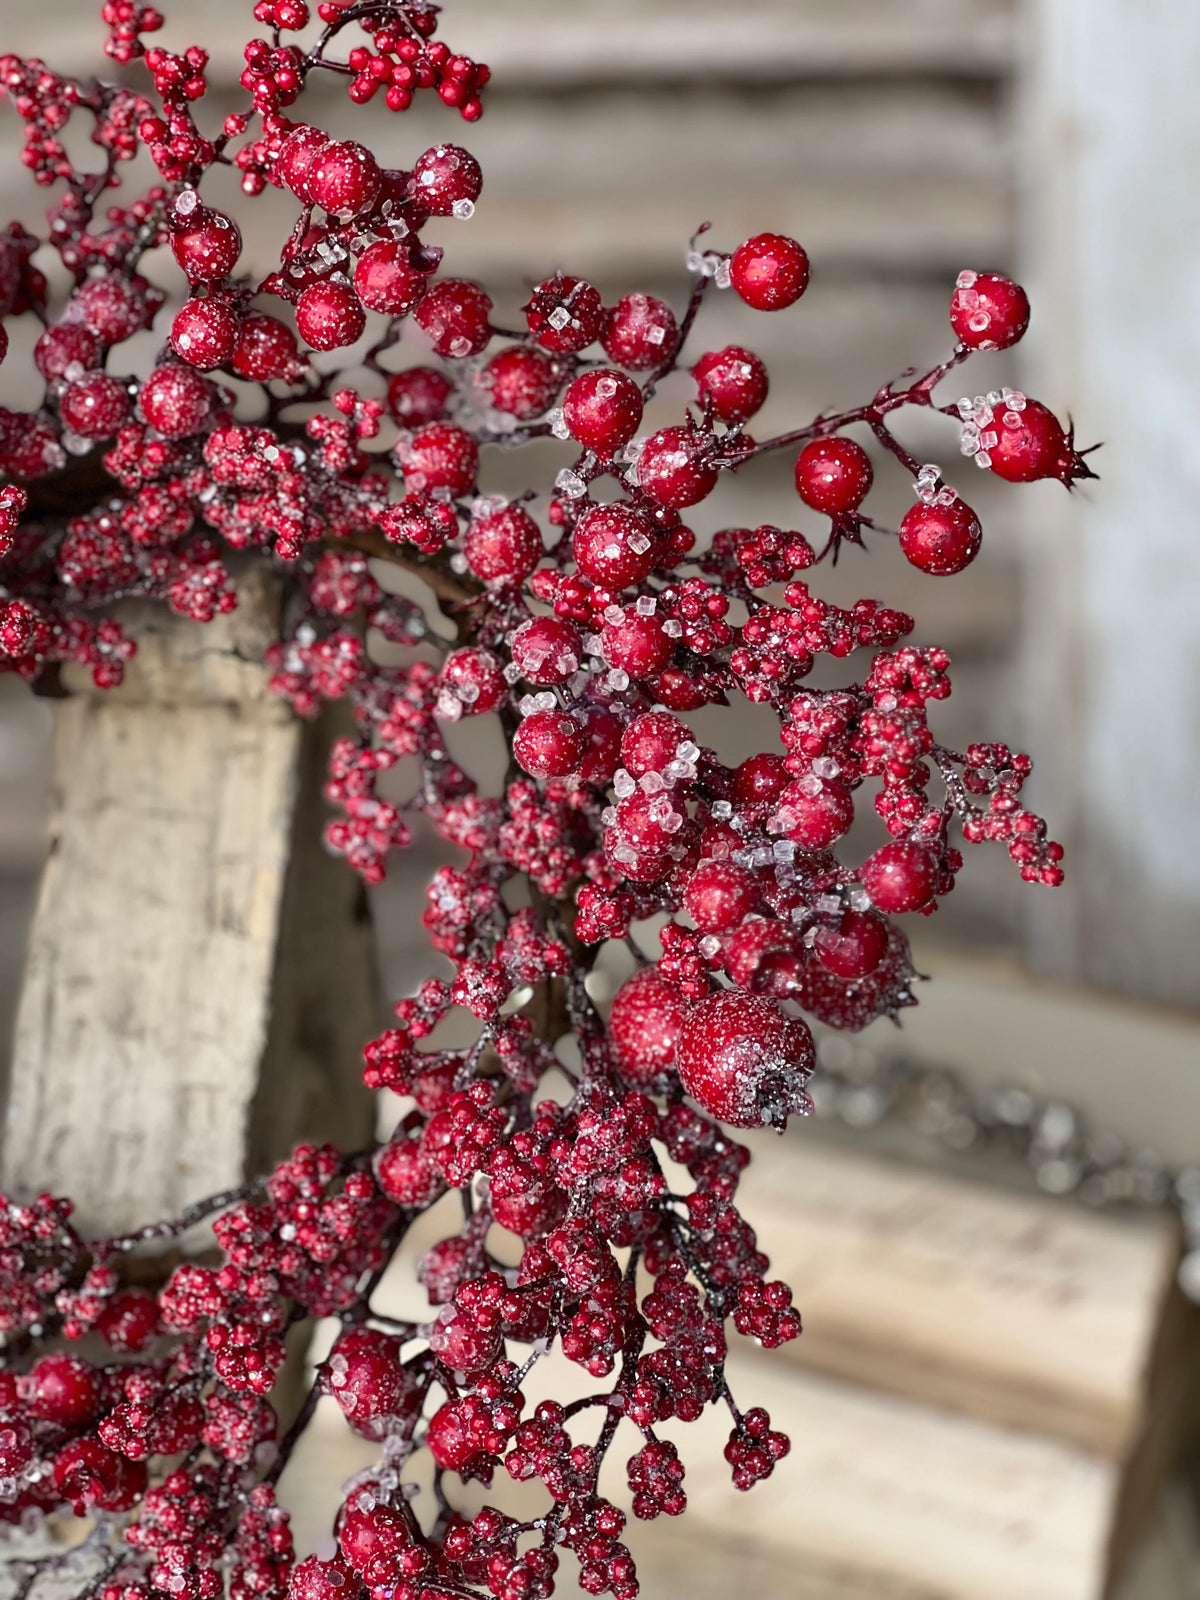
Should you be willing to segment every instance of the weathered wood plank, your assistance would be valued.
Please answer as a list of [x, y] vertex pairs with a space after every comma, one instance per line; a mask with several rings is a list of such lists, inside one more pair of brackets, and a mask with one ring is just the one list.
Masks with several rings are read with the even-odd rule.
[[[74, 1196], [85, 1231], [121, 1231], [244, 1179], [307, 1133], [354, 1143], [369, 1129], [369, 1099], [353, 1091], [357, 1050], [376, 1021], [369, 931], [354, 878], [310, 858], [320, 850], [313, 797], [319, 782], [310, 733], [267, 694], [260, 654], [277, 618], [278, 592], [273, 579], [255, 574], [244, 583], [239, 611], [205, 629], [169, 620], [147, 608], [136, 619], [141, 648], [122, 690], [99, 695], [81, 690], [57, 705], [50, 840], [17, 1021], [5, 1130], [4, 1181], [18, 1195], [44, 1188]], [[299, 904], [305, 888], [316, 890], [315, 903]]]

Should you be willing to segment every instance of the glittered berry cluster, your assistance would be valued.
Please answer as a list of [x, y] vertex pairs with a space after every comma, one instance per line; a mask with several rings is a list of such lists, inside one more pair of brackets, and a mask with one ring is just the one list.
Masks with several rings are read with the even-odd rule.
[[[866, 509], [880, 463], [913, 483], [897, 541], [908, 562], [936, 578], [960, 572], [980, 550], [981, 523], [938, 466], [913, 459], [891, 428], [905, 407], [941, 414], [977, 467], [1014, 482], [1091, 476], [1071, 434], [1043, 405], [1011, 389], [947, 400], [947, 380], [976, 351], [1011, 347], [1030, 318], [1024, 291], [1001, 275], [963, 271], [949, 298], [953, 349], [934, 369], [884, 384], [865, 404], [765, 439], [747, 431], [768, 395], [768, 366], [750, 349], [698, 347], [695, 328], [706, 297], [727, 290], [758, 313], [783, 313], [805, 294], [810, 261], [795, 239], [764, 232], [725, 252], [691, 241], [692, 292], [681, 314], [644, 292], [607, 304], [588, 280], [557, 270], [532, 287], [519, 330], [498, 328], [486, 289], [447, 271], [428, 224], [471, 217], [484, 189], [479, 164], [456, 144], [405, 153], [390, 119], [371, 113], [368, 143], [333, 138], [297, 111], [314, 76], [340, 77], [352, 103], [403, 111], [421, 89], [475, 121], [489, 69], [441, 42], [428, 0], [258, 0], [241, 80], [246, 105], [217, 127], [205, 114], [208, 54], [156, 44], [163, 17], [133, 0], [105, 0], [106, 51], [137, 88], [62, 78], [40, 61], [0, 57], [0, 88], [25, 128], [21, 161], [54, 194], [44, 234], [0, 232], [0, 316], [38, 324], [23, 412], [0, 409], [0, 665], [47, 689], [69, 662], [116, 686], [136, 648], [112, 604], [136, 596], [203, 624], [235, 607], [246, 563], [267, 563], [289, 595], [263, 671], [301, 717], [346, 700], [356, 729], [329, 753], [327, 846], [375, 883], [417, 814], [461, 855], [433, 874], [422, 915], [441, 965], [366, 1050], [365, 1083], [403, 1098], [392, 1137], [357, 1153], [304, 1146], [261, 1183], [118, 1239], [81, 1238], [65, 1199], [0, 1207], [0, 1519], [26, 1528], [41, 1515], [96, 1519], [78, 1553], [22, 1558], [21, 1594], [69, 1560], [81, 1573], [80, 1600], [542, 1600], [567, 1559], [586, 1594], [637, 1595], [623, 1512], [598, 1486], [606, 1457], [623, 1459], [634, 1516], [679, 1515], [688, 1497], [680, 1428], [714, 1405], [728, 1413], [726, 1461], [739, 1489], [768, 1476], [789, 1446], [762, 1408], [742, 1409], [725, 1376], [728, 1340], [778, 1347], [800, 1334], [800, 1319], [735, 1202], [748, 1154], [727, 1129], [782, 1125], [809, 1110], [813, 1020], [852, 1031], [914, 1003], [905, 918], [931, 914], [962, 868], [961, 841], [1002, 844], [1026, 881], [1057, 885], [1062, 851], [1021, 798], [1030, 760], [996, 742], [946, 748], [929, 713], [951, 692], [946, 651], [911, 644], [912, 618], [876, 599], [839, 607], [816, 593], [819, 563], [881, 530]], [[297, 1561], [277, 1484], [322, 1395], [378, 1450], [378, 1465], [347, 1486], [328, 1552]], [[794, 458], [799, 527], [711, 528], [700, 508], [723, 477], [784, 449]], [[245, 265], [239, 221], [205, 197], [215, 167], [235, 168], [248, 204], [271, 187], [291, 197], [293, 222], [265, 278]], [[375, 1302], [380, 1278], [415, 1219], [444, 1201], [447, 1234], [420, 1259], [426, 1320], [394, 1321]], [[695, 736], [688, 715], [743, 699], [770, 709], [778, 744], [731, 767]], [[298, 1417], [283, 1431], [272, 1399], [291, 1328], [328, 1317], [340, 1328]], [[498, 793], [451, 756], [446, 730], [474, 718], [500, 723], [512, 758]], [[509, 498], [487, 489], [489, 461], [534, 439], [562, 441], [557, 477]], [[550, 1359], [578, 1367], [575, 1399], [527, 1400], [530, 1369]], [[590, 969], [616, 946], [635, 967], [602, 1017]], [[663, 378], [688, 371], [691, 399], [657, 428], [643, 422]], [[881, 837], [864, 859], [837, 850], [858, 814], [875, 809]], [[386, 563], [422, 578], [444, 626], [386, 583]], [[122, 166], [141, 153], [157, 171], [151, 188], [118, 204]], [[438, 1028], [454, 1010], [471, 1018], [472, 1043], [448, 1047]], [[856, 656], [840, 689], [813, 686], [817, 665]], [[148, 332], [157, 356], [131, 375], [123, 347]], [[541, 1510], [516, 1512], [507, 1482], [537, 1486]], [[87, 171], [68, 153], [67, 124], [97, 152]], [[69, 288], [52, 293], [43, 269], [53, 251]], [[404, 760], [406, 800], [379, 780]], [[189, 1248], [203, 1222], [217, 1248]]]

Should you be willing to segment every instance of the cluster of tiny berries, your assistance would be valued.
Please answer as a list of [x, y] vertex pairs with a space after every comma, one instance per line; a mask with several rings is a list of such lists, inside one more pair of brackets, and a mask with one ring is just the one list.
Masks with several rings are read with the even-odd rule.
[[[584, 1592], [630, 1600], [639, 1592], [622, 1509], [599, 1492], [601, 1465], [620, 1439], [634, 1516], [678, 1515], [686, 1506], [685, 1466], [665, 1428], [728, 1410], [727, 1462], [739, 1489], [767, 1477], [789, 1446], [761, 1408], [739, 1409], [726, 1374], [727, 1337], [775, 1348], [797, 1337], [801, 1320], [734, 1202], [748, 1154], [727, 1129], [777, 1126], [808, 1110], [814, 1020], [852, 1031], [914, 1003], [905, 916], [931, 914], [963, 865], [957, 841], [1002, 843], [1026, 880], [1058, 884], [1061, 851], [1020, 797], [1031, 763], [1001, 744], [939, 745], [927, 712], [950, 692], [946, 652], [909, 643], [913, 619], [871, 598], [837, 607], [812, 592], [816, 565], [877, 527], [864, 510], [879, 460], [896, 462], [914, 486], [897, 538], [905, 559], [935, 577], [961, 572], [981, 548], [980, 522], [937, 467], [911, 458], [887, 422], [904, 406], [945, 414], [978, 467], [1014, 482], [1091, 476], [1070, 432], [1044, 406], [1010, 389], [945, 404], [934, 390], [974, 352], [1011, 347], [1030, 317], [1021, 287], [996, 273], [963, 272], [950, 299], [953, 352], [933, 370], [883, 386], [869, 403], [762, 441], [745, 431], [768, 397], [767, 364], [737, 344], [689, 356], [690, 401], [658, 427], [643, 420], [713, 290], [774, 315], [805, 294], [810, 263], [799, 242], [773, 232], [686, 256], [696, 284], [682, 312], [643, 292], [607, 305], [591, 282], [558, 270], [534, 285], [519, 333], [499, 331], [484, 287], [448, 274], [426, 226], [473, 215], [484, 178], [467, 150], [441, 143], [397, 168], [293, 113], [312, 74], [339, 75], [352, 101], [402, 111], [423, 87], [473, 122], [489, 70], [439, 42], [429, 0], [258, 0], [241, 83], [248, 100], [216, 133], [194, 114], [208, 87], [206, 51], [146, 44], [164, 19], [135, 0], [105, 0], [106, 50], [143, 88], [76, 83], [34, 60], [0, 57], [0, 87], [24, 124], [23, 163], [55, 195], [44, 239], [13, 223], [0, 236], [0, 318], [37, 321], [27, 411], [0, 410], [0, 663], [48, 691], [82, 665], [102, 688], [119, 684], [136, 647], [114, 602], [149, 598], [203, 624], [237, 607], [240, 573], [257, 560], [286, 591], [285, 630], [265, 654], [271, 688], [306, 718], [342, 699], [355, 720], [329, 757], [327, 845], [371, 883], [410, 840], [411, 812], [462, 853], [431, 880], [423, 922], [452, 976], [428, 979], [366, 1051], [365, 1083], [403, 1098], [394, 1134], [367, 1152], [303, 1146], [260, 1185], [122, 1239], [84, 1240], [64, 1199], [0, 1202], [0, 1521], [68, 1513], [101, 1519], [78, 1560], [98, 1559], [82, 1600], [371, 1600], [542, 1600], [569, 1553]], [[327, 1552], [298, 1561], [275, 1484], [322, 1394], [380, 1455], [347, 1489]], [[684, 520], [734, 468], [788, 449], [807, 529], [695, 529]], [[201, 196], [215, 166], [233, 166], [249, 200], [271, 188], [293, 198], [295, 220], [265, 278], [246, 268], [238, 220]], [[420, 1260], [429, 1319], [397, 1323], [373, 1307], [376, 1284], [413, 1221], [455, 1190], [446, 1234]], [[774, 713], [780, 745], [731, 766], [695, 739], [688, 715], [740, 695]], [[317, 1316], [340, 1326], [297, 1425], [281, 1437], [272, 1398], [291, 1326]], [[567, 446], [554, 485], [509, 499], [480, 487], [489, 458], [535, 438]], [[513, 758], [501, 793], [489, 792], [449, 752], [447, 730], [477, 717], [499, 723]], [[499, 1472], [544, 1492], [539, 1516], [454, 1509], [449, 1476], [492, 1486]], [[139, 1285], [129, 1263], [207, 1220], [218, 1252], [182, 1257], [156, 1290]], [[530, 1404], [521, 1385], [553, 1346], [583, 1374], [579, 1399]], [[603, 1018], [584, 979], [620, 943], [637, 961]], [[886, 838], [862, 861], [837, 855], [869, 785]], [[123, 163], [146, 151], [156, 182], [128, 206], [106, 205]], [[811, 686], [815, 666], [866, 651], [858, 680], [839, 690]], [[446, 1049], [430, 1037], [453, 1009], [473, 1018], [474, 1043]], [[387, 583], [389, 565], [423, 579], [438, 620]], [[86, 117], [98, 170], [74, 165], [64, 130]], [[138, 376], [122, 369], [122, 347], [147, 333], [158, 354]], [[71, 287], [56, 303], [35, 256], [55, 249]], [[409, 1463], [432, 1456], [437, 1494], [418, 1493]], [[362, 394], [321, 353], [338, 352], [366, 377]], [[420, 364], [385, 365], [403, 335], [422, 353]], [[140, 270], [152, 249], [167, 250], [161, 288]], [[403, 761], [405, 801], [380, 782]], [[656, 917], [656, 957], [634, 934]]]

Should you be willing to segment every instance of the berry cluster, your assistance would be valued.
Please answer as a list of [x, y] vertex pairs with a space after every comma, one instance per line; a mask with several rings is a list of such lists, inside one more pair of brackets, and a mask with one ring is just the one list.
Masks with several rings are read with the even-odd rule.
[[[763, 1410], [740, 1410], [725, 1374], [728, 1337], [775, 1347], [798, 1336], [801, 1320], [735, 1204], [747, 1154], [726, 1129], [782, 1125], [809, 1109], [813, 1019], [851, 1031], [915, 1003], [904, 917], [931, 914], [963, 866], [958, 841], [1002, 843], [1026, 880], [1057, 884], [1061, 851], [1020, 799], [1030, 761], [999, 743], [946, 749], [927, 715], [950, 691], [946, 652], [909, 643], [913, 619], [873, 598], [840, 608], [813, 593], [815, 567], [879, 526], [865, 512], [877, 470], [897, 462], [914, 487], [897, 539], [904, 558], [935, 577], [960, 572], [981, 548], [980, 521], [937, 466], [910, 457], [888, 421], [905, 406], [946, 415], [978, 467], [1010, 481], [1091, 476], [1070, 435], [1045, 407], [1009, 389], [953, 403], [939, 386], [975, 352], [1013, 345], [1030, 318], [1023, 290], [999, 274], [961, 273], [949, 304], [954, 349], [931, 371], [882, 386], [868, 403], [764, 440], [745, 432], [769, 393], [767, 363], [742, 345], [695, 351], [694, 328], [707, 295], [727, 290], [755, 312], [780, 313], [805, 294], [810, 263], [798, 242], [772, 232], [686, 257], [696, 283], [682, 315], [646, 293], [605, 305], [593, 284], [559, 270], [534, 285], [518, 333], [498, 330], [485, 288], [447, 272], [427, 226], [473, 215], [484, 178], [467, 150], [439, 143], [402, 169], [294, 114], [314, 73], [341, 76], [353, 102], [403, 110], [423, 87], [474, 121], [488, 69], [440, 43], [429, 1], [259, 0], [241, 82], [248, 98], [215, 135], [193, 113], [207, 91], [207, 53], [145, 44], [163, 19], [134, 0], [104, 0], [108, 55], [145, 73], [140, 91], [62, 79], [39, 62], [0, 58], [0, 85], [25, 125], [23, 160], [39, 183], [60, 188], [42, 241], [14, 223], [0, 235], [0, 318], [37, 318], [28, 410], [0, 416], [0, 666], [35, 682], [76, 661], [111, 686], [136, 648], [109, 610], [122, 597], [154, 599], [201, 623], [238, 604], [230, 556], [268, 563], [288, 589], [285, 632], [265, 653], [271, 687], [305, 717], [342, 698], [356, 721], [329, 756], [327, 845], [372, 883], [409, 839], [412, 811], [465, 855], [431, 880], [423, 922], [454, 977], [427, 980], [365, 1052], [365, 1082], [404, 1098], [394, 1135], [369, 1151], [302, 1147], [260, 1185], [122, 1239], [83, 1240], [63, 1199], [0, 1204], [0, 1519], [104, 1514], [84, 1549], [100, 1562], [82, 1593], [110, 1600], [284, 1600], [542, 1600], [569, 1553], [586, 1594], [637, 1595], [623, 1512], [599, 1490], [603, 1461], [620, 1440], [636, 1517], [683, 1511], [685, 1466], [662, 1427], [726, 1407], [733, 1483], [748, 1489], [788, 1450]], [[321, 1394], [381, 1453], [338, 1512], [335, 1552], [297, 1562], [276, 1483]], [[792, 451], [802, 529], [691, 526], [723, 475], [780, 450]], [[218, 163], [237, 169], [248, 202], [271, 187], [292, 198], [295, 221], [263, 278], [245, 264], [239, 221], [203, 196]], [[446, 1200], [460, 1219], [420, 1262], [430, 1320], [400, 1324], [374, 1304], [379, 1278], [414, 1218]], [[342, 1328], [295, 1426], [281, 1440], [271, 1398], [292, 1326], [320, 1316]], [[687, 716], [741, 696], [773, 712], [780, 744], [732, 766], [699, 742]], [[496, 450], [556, 439], [566, 449], [552, 485], [508, 499], [485, 487]], [[447, 729], [480, 718], [498, 722], [513, 757], [499, 794], [451, 756]], [[546, 1509], [530, 1519], [456, 1509], [450, 1479], [540, 1484]], [[181, 1260], [153, 1290], [133, 1282], [133, 1256], [208, 1219], [220, 1256]], [[595, 1384], [571, 1404], [526, 1402], [525, 1374], [555, 1346]], [[637, 963], [603, 1019], [585, 979], [623, 941]], [[100, 206], [142, 147], [157, 170], [156, 184], [126, 206]], [[383, 581], [387, 564], [423, 580], [454, 639]], [[837, 853], [857, 814], [873, 807], [887, 836], [862, 860]], [[79, 170], [62, 135], [77, 113], [89, 117], [98, 170]], [[813, 687], [818, 662], [867, 655], [845, 688]], [[430, 1037], [453, 1008], [472, 1018], [473, 1043], [449, 1049]], [[70, 285], [60, 298], [32, 262], [43, 242], [57, 251]], [[122, 369], [122, 346], [149, 333], [156, 354], [140, 374]], [[681, 416], [656, 391], [686, 365], [693, 389]], [[436, 1493], [419, 1495], [409, 1463], [428, 1450]], [[140, 270], [156, 245], [175, 263], [160, 286]], [[404, 762], [407, 801], [382, 796], [379, 778]], [[404, 338], [422, 358], [398, 371], [386, 363]], [[343, 350], [360, 388], [317, 355]], [[633, 929], [654, 917], [658, 951], [643, 949]]]

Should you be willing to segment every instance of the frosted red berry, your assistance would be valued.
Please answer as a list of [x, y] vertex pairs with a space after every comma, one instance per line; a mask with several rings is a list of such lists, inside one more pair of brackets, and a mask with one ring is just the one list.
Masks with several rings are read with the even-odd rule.
[[312, 285], [303, 292], [296, 304], [296, 321], [300, 338], [314, 350], [329, 351], [354, 343], [365, 330], [365, 317], [362, 305], [354, 289], [348, 285], [330, 279]]
[[922, 846], [910, 843], [893, 842], [881, 847], [863, 865], [860, 875], [862, 884], [876, 907], [884, 913], [902, 913], [916, 911], [928, 904], [935, 891], [937, 880], [936, 864], [930, 852]]
[[513, 741], [513, 752], [522, 769], [536, 778], [562, 777], [578, 768], [585, 746], [586, 734], [582, 724], [567, 713], [555, 710], [538, 710], [526, 717], [516, 731]]
[[677, 985], [664, 978], [656, 966], [648, 966], [637, 971], [624, 983], [615, 996], [609, 1018], [609, 1031], [619, 1069], [629, 1083], [641, 1087], [650, 1086], [674, 1065], [676, 1048], [688, 1005]]
[[1029, 482], [1054, 477], [1069, 485], [1076, 477], [1087, 475], [1063, 426], [1048, 408], [1035, 400], [1026, 400], [1018, 411], [1003, 405], [996, 409], [980, 440], [986, 455], [985, 465], [997, 476], [1011, 482]]
[[410, 253], [400, 241], [378, 240], [367, 247], [355, 267], [353, 276], [354, 292], [364, 308], [390, 316], [405, 316], [417, 305], [426, 291], [428, 277], [411, 266]]
[[492, 356], [477, 377], [477, 385], [488, 397], [493, 408], [520, 421], [527, 421], [540, 416], [551, 406], [561, 387], [562, 371], [556, 359], [533, 346], [509, 346]]
[[543, 552], [542, 537], [537, 524], [522, 506], [514, 504], [491, 510], [485, 510], [473, 516], [464, 534], [463, 551], [471, 571], [486, 583], [511, 586], [521, 585], [533, 570]]
[[690, 876], [684, 895], [684, 905], [697, 927], [705, 932], [725, 932], [741, 923], [754, 908], [759, 897], [753, 875], [746, 869], [724, 860], [712, 860], [701, 863]]
[[165, 438], [174, 439], [183, 438], [200, 430], [209, 415], [214, 403], [215, 395], [212, 384], [192, 367], [181, 363], [169, 363], [155, 368], [142, 385], [139, 402], [143, 418]]
[[224, 212], [196, 205], [173, 229], [171, 235], [171, 248], [177, 262], [191, 283], [211, 282], [225, 278], [233, 271], [242, 249], [241, 233], [233, 219]]
[[251, 312], [242, 318], [238, 327], [235, 346], [230, 365], [237, 375], [248, 380], [266, 382], [278, 379], [295, 382], [303, 372], [295, 334], [285, 323], [267, 313]]
[[854, 818], [854, 806], [852, 794], [845, 784], [835, 779], [809, 774], [788, 785], [779, 797], [775, 814], [770, 821], [771, 829], [779, 831], [806, 851], [819, 851], [827, 849], [847, 832]]
[[444, 279], [432, 282], [415, 313], [415, 320], [430, 339], [436, 353], [442, 356], [463, 359], [481, 353], [491, 338], [490, 314], [492, 309], [492, 300], [479, 285], [467, 280]]
[[1007, 348], [1019, 341], [1027, 329], [1030, 317], [1029, 301], [1022, 287], [1003, 275], [966, 270], [960, 273], [950, 304], [950, 321], [959, 343], [973, 350], [998, 350]]
[[802, 296], [809, 281], [809, 259], [803, 248], [788, 236], [766, 233], [750, 238], [737, 247], [730, 261], [730, 280], [735, 291], [746, 304], [758, 310], [771, 311], [787, 308]]
[[673, 311], [665, 302], [647, 294], [633, 294], [622, 297], [607, 315], [601, 338], [606, 355], [618, 365], [632, 371], [645, 371], [660, 365], [673, 354], [678, 336], [678, 327]]
[[479, 448], [473, 436], [461, 428], [447, 422], [432, 422], [419, 428], [397, 445], [397, 455], [408, 487], [424, 493], [444, 489], [453, 499], [468, 494], [475, 482], [479, 465]]
[[58, 403], [64, 425], [81, 438], [92, 440], [112, 437], [130, 413], [130, 397], [126, 386], [104, 372], [97, 371], [84, 374], [66, 386]]
[[528, 328], [542, 348], [557, 354], [568, 354], [581, 351], [598, 338], [604, 323], [604, 311], [598, 291], [591, 285], [577, 278], [561, 273], [536, 285], [524, 309]]
[[185, 303], [177, 313], [171, 327], [171, 344], [179, 358], [202, 372], [229, 364], [236, 348], [239, 328], [238, 317], [229, 305], [220, 300], [195, 298]]
[[572, 553], [580, 571], [594, 583], [616, 590], [641, 581], [653, 570], [661, 548], [656, 529], [650, 519], [628, 505], [613, 503], [592, 508], [579, 521], [572, 536]]
[[667, 508], [678, 509], [696, 504], [705, 499], [715, 486], [719, 475], [712, 443], [702, 432], [688, 425], [663, 428], [647, 440], [637, 459], [637, 476], [639, 487], [656, 502]]
[[703, 354], [691, 369], [700, 399], [709, 401], [717, 418], [730, 425], [746, 422], [765, 404], [769, 389], [769, 378], [766, 366], [757, 356], [742, 347], [732, 345]]
[[814, 510], [833, 516], [853, 510], [859, 506], [869, 491], [873, 480], [873, 470], [867, 452], [853, 440], [839, 434], [814, 440], [805, 446], [796, 460], [794, 472], [796, 488], [802, 500]]
[[642, 397], [639, 387], [622, 372], [602, 368], [580, 375], [568, 388], [563, 398], [563, 416], [570, 435], [585, 448], [607, 460], [634, 436], [642, 417]]
[[327, 134], [318, 128], [302, 125], [289, 133], [280, 150], [274, 173], [277, 182], [303, 200], [310, 201], [314, 199], [310, 186], [310, 180], [316, 160], [332, 142]]
[[709, 996], [690, 1008], [681, 1030], [677, 1050], [677, 1066], [685, 1089], [720, 1121], [736, 1127], [784, 1126], [790, 1114], [805, 1114], [811, 1107], [804, 1087], [815, 1065], [815, 1048], [810, 1030], [802, 1020], [787, 1015], [773, 999], [729, 989]]
[[848, 980], [861, 979], [878, 968], [888, 950], [889, 930], [885, 921], [873, 912], [846, 908], [833, 926], [818, 925], [813, 938], [813, 951], [823, 966], [838, 977]]
[[977, 556], [982, 540], [982, 530], [977, 516], [964, 502], [953, 496], [949, 504], [942, 504], [940, 496], [931, 503], [917, 503], [907, 511], [900, 524], [899, 539], [902, 551], [912, 565], [932, 575], [950, 575], [962, 570]]
[[381, 170], [375, 158], [367, 148], [355, 141], [330, 142], [318, 151], [304, 179], [311, 201], [332, 215], [345, 218], [357, 216], [371, 207], [378, 196], [382, 180]]
[[534, 617], [522, 624], [512, 635], [510, 646], [513, 662], [527, 682], [541, 686], [552, 686], [566, 682], [579, 668], [583, 653], [581, 637], [576, 627], [567, 620], [555, 617]]
[[443, 372], [424, 366], [418, 366], [390, 375], [387, 387], [387, 409], [392, 418], [404, 427], [415, 428], [426, 423], [442, 419], [445, 415], [453, 392], [453, 385]]
[[414, 164], [412, 178], [413, 197], [422, 210], [437, 216], [469, 216], [482, 191], [483, 179], [479, 164], [469, 152], [455, 145], [443, 144], [428, 149], [419, 156]]

